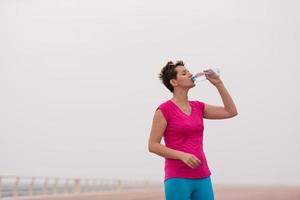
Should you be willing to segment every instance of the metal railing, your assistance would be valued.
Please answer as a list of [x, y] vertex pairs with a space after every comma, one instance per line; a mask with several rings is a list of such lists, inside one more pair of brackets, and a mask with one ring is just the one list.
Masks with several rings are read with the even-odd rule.
[[42, 195], [45, 196], [49, 195], [70, 194], [105, 191], [114, 190], [133, 189], [154, 187], [158, 185], [158, 183], [146, 181], [123, 180], [119, 179], [115, 180], [111, 179], [100, 179], [78, 178], [47, 177], [39, 177], [17, 176], [0, 176], [0, 200], [3, 200], [7, 198], [24, 196], [29, 197]]

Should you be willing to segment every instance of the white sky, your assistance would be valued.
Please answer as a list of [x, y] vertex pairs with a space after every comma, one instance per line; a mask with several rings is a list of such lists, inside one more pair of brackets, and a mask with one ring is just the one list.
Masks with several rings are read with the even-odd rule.
[[[124, 0], [120, 1], [64, 0], [41, 1], [37, 0], [1, 0], [0, 5], [0, 149], [0, 175], [60, 176], [67, 177], [77, 176], [97, 178], [112, 178], [158, 180], [163, 181], [164, 158], [148, 152], [147, 143], [155, 107], [171, 97], [171, 93], [158, 81], [158, 73], [168, 60], [183, 60], [189, 70], [195, 73], [208, 66], [220, 68], [222, 80], [235, 101], [239, 114], [236, 118], [224, 120], [205, 120], [204, 147], [214, 183], [276, 185], [300, 185], [300, 125], [298, 116], [300, 111], [299, 79], [300, 25], [299, 1], [260, 0], [238, 1], [162, 1]], [[216, 88], [208, 82], [201, 82], [188, 93], [191, 100], [197, 99], [210, 104], [223, 105]]]

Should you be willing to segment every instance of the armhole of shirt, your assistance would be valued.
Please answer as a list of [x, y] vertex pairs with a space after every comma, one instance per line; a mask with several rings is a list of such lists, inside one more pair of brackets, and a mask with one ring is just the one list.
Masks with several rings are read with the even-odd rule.
[[197, 100], [196, 102], [198, 103], [200, 110], [202, 113], [203, 114], [204, 114], [205, 104], [205, 103]]
[[165, 108], [161, 105], [159, 105], [156, 109], [156, 111], [159, 110], [161, 111], [166, 121], [168, 122], [168, 118], [169, 120], [168, 115], [168, 114]]

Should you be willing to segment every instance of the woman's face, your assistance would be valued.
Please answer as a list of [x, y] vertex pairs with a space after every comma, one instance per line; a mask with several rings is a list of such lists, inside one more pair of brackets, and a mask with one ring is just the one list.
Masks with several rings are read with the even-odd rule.
[[175, 81], [173, 82], [175, 87], [177, 86], [187, 88], [191, 88], [195, 86], [195, 85], [191, 78], [193, 77], [192, 73], [190, 73], [188, 69], [187, 69], [183, 66], [178, 66], [174, 69], [177, 71], [177, 80], [173, 79]]

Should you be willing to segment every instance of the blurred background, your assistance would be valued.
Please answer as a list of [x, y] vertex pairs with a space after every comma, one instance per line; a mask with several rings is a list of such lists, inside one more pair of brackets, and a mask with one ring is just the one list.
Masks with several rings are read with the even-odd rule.
[[[120, 1], [72, 0], [0, 0], [0, 122], [0, 175], [37, 176], [80, 176], [90, 178], [163, 181], [164, 171], [164, 159], [148, 152], [148, 140], [154, 111], [159, 104], [171, 97], [171, 93], [159, 82], [158, 74], [167, 61], [183, 60], [187, 68], [194, 73], [210, 67], [219, 67], [223, 81], [236, 104], [239, 115], [235, 118], [223, 120], [205, 120], [204, 148], [211, 171], [213, 183], [225, 185], [278, 186], [300, 187], [300, 126], [298, 116], [300, 110], [299, 79], [300, 24], [299, 1], [294, 0], [280, 1], [261, 0], [193, 1], [124, 0]], [[216, 88], [207, 81], [202, 81], [189, 91], [190, 100], [199, 100], [210, 104], [223, 105]]]

